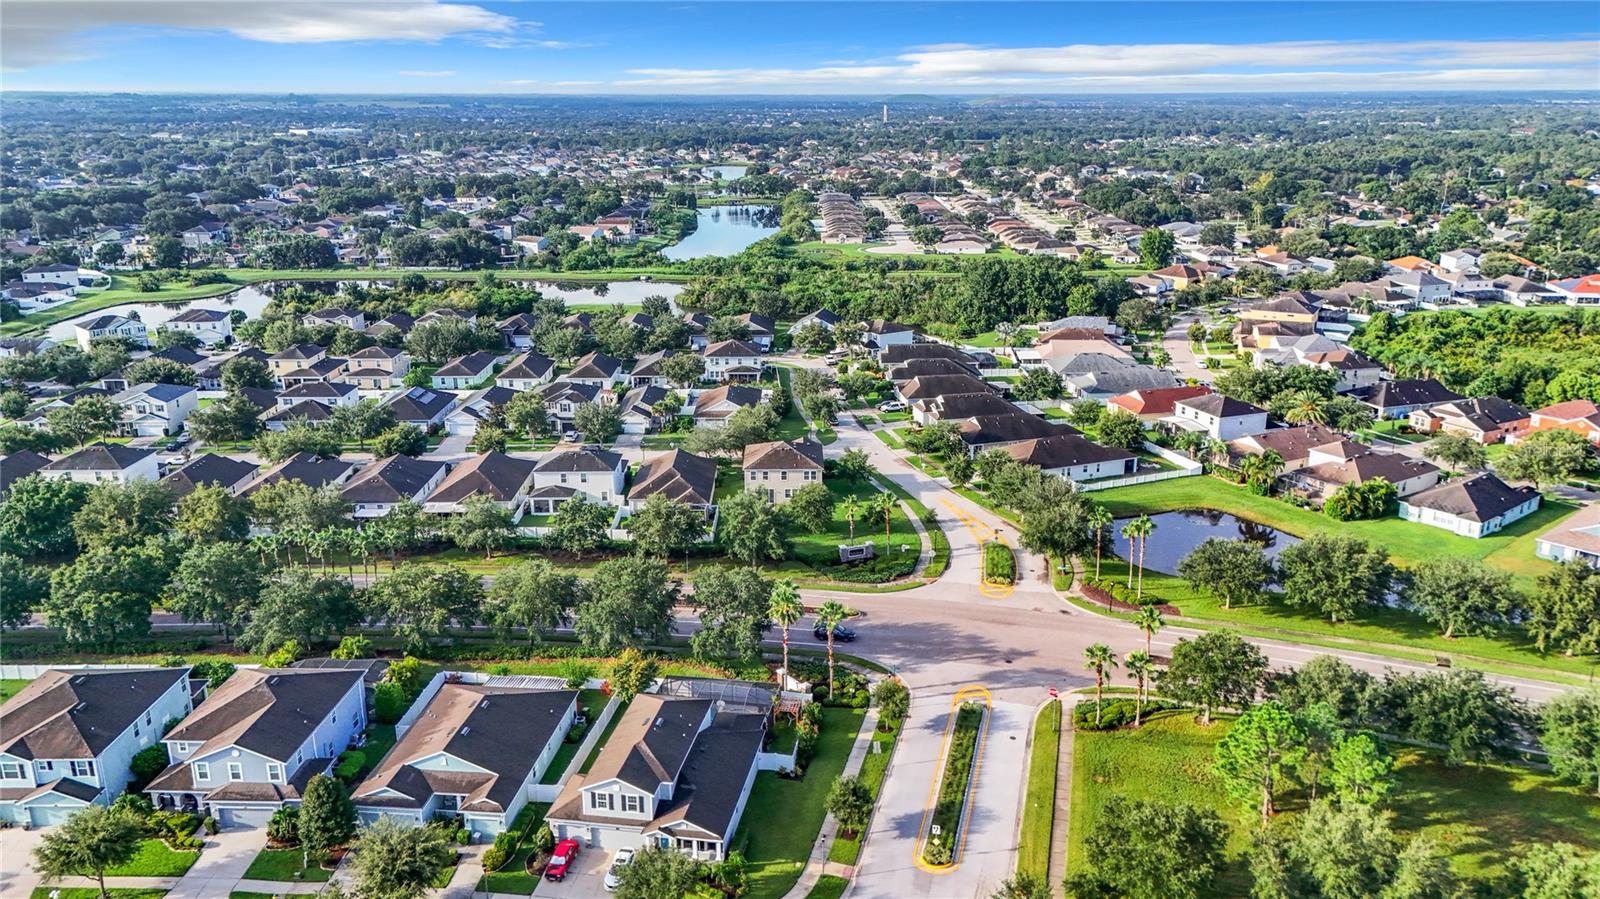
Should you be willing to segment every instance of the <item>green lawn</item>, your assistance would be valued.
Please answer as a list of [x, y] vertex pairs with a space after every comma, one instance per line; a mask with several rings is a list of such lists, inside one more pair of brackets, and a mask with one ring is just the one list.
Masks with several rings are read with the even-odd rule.
[[1053, 699], [1039, 711], [1034, 726], [1027, 783], [1019, 841], [1017, 871], [1032, 874], [1042, 881], [1047, 881], [1057, 785], [1056, 780], [1062, 718], [1062, 703]]
[[332, 874], [315, 864], [308, 868], [302, 867], [303, 853], [299, 848], [285, 849], [261, 849], [244, 874], [245, 879], [287, 882], [327, 882]]
[[134, 857], [124, 864], [108, 868], [106, 874], [111, 876], [178, 877], [188, 871], [199, 857], [198, 850], [173, 850], [163, 840], [151, 838], [141, 841]]
[[[793, 401], [792, 391], [789, 412], [778, 422], [776, 439], [791, 441], [806, 437], [811, 429], [800, 409], [798, 402]], [[786, 392], [790, 390], [790, 372], [787, 367], [776, 367], [777, 378]]]
[[[872, 736], [872, 746], [862, 760], [862, 766], [858, 776], [871, 792], [875, 808], [901, 728], [889, 733], [874, 728]], [[829, 861], [854, 866], [859, 860], [865, 832], [846, 838], [838, 834], [829, 848]]]
[[279, 899], [278, 894], [247, 891], [232, 891], [229, 895], [229, 899]]
[[744, 899], [778, 899], [786, 894], [798, 879], [825, 818], [824, 800], [835, 779], [841, 774], [864, 717], [864, 710], [829, 708], [823, 711], [823, 725], [814, 757], [802, 781], [780, 779], [775, 772], [759, 771], [732, 846], [742, 848], [749, 864], [750, 888]]
[[[994, 331], [987, 331], [970, 338], [963, 338], [959, 341], [962, 345], [988, 349], [1002, 347], [999, 335]], [[1013, 337], [1011, 347], [1026, 347], [1031, 346], [1037, 341], [1039, 333], [1036, 329], [1028, 328], [1020, 328]]]
[[[1534, 538], [1577, 509], [1573, 503], [1548, 499], [1538, 511], [1501, 532], [1476, 540], [1397, 518], [1344, 523], [1269, 497], [1261, 497], [1212, 477], [1194, 477], [1102, 491], [1094, 496], [1119, 518], [1146, 512], [1206, 508], [1232, 513], [1302, 537], [1317, 533], [1349, 533], [1386, 548], [1395, 563], [1405, 568], [1439, 554], [1470, 556], [1513, 573], [1523, 590], [1534, 589], [1537, 575], [1553, 565], [1534, 556]], [[1363, 610], [1359, 621], [1334, 624], [1310, 610], [1263, 604], [1225, 609], [1209, 594], [1196, 591], [1182, 579], [1146, 571], [1145, 596], [1177, 606], [1184, 616], [1260, 632], [1269, 629], [1337, 641], [1351, 640], [1409, 648], [1413, 657], [1431, 661], [1433, 654], [1578, 674], [1590, 674], [1592, 666], [1580, 659], [1536, 652], [1529, 638], [1519, 630], [1496, 637], [1458, 637], [1447, 641], [1422, 616], [1402, 609], [1376, 608]], [[1122, 581], [1128, 568], [1119, 560], [1107, 556], [1103, 564], [1103, 577]], [[1159, 529], [1151, 539], [1161, 540]]]
[[24, 688], [31, 681], [26, 679], [6, 679], [0, 681], [0, 702], [3, 702]]
[[[839, 566], [838, 546], [847, 543], [859, 544], [873, 542], [879, 560], [900, 556], [899, 547], [905, 545], [911, 548], [906, 554], [914, 560], [921, 547], [921, 540], [901, 507], [897, 503], [890, 517], [889, 537], [885, 536], [884, 515], [875, 505], [881, 493], [870, 484], [850, 482], [842, 478], [833, 478], [823, 482], [836, 499], [833, 520], [829, 530], [819, 534], [797, 534], [791, 539], [793, 559], [822, 570], [822, 574]], [[853, 537], [843, 506], [845, 499], [854, 495], [864, 509], [855, 524]]]
[[808, 893], [806, 899], [841, 899], [850, 882], [844, 878], [825, 874], [820, 877], [815, 885]]
[[549, 807], [546, 803], [528, 803], [512, 826], [522, 828], [525, 835], [517, 850], [499, 871], [485, 873], [475, 889], [480, 892], [506, 893], [524, 895], [531, 894], [540, 881], [538, 874], [529, 874], [525, 868], [531, 849], [526, 845], [528, 837], [538, 830]]
[[[1600, 847], [1600, 804], [1577, 788], [1559, 784], [1549, 776], [1523, 767], [1494, 765], [1445, 768], [1431, 753], [1405, 748], [1396, 753], [1399, 785], [1392, 803], [1395, 830], [1405, 836], [1421, 834], [1438, 842], [1462, 876], [1490, 878], [1502, 872], [1506, 860], [1521, 846], [1562, 840], [1593, 850]], [[1115, 794], [1187, 803], [1216, 810], [1230, 826], [1227, 866], [1213, 896], [1239, 896], [1248, 893], [1249, 878], [1243, 859], [1257, 815], [1227, 801], [1212, 771], [1213, 747], [1230, 725], [1224, 720], [1208, 728], [1196, 724], [1190, 712], [1156, 713], [1141, 730], [1075, 733], [1068, 872], [1082, 870], [1085, 836], [1093, 830], [1108, 798]], [[1290, 817], [1305, 809], [1308, 797], [1302, 789], [1282, 796], [1281, 812]]]
[[[97, 888], [79, 887], [36, 887], [30, 895], [30, 899], [100, 899], [100, 893]], [[168, 893], [167, 889], [151, 888], [119, 888], [113, 887], [107, 889], [111, 899], [160, 899]]]
[[375, 769], [384, 756], [394, 745], [397, 741], [395, 726], [373, 723], [367, 729], [367, 744], [360, 750], [366, 758], [361, 773], [363, 777]]
[[[581, 738], [572, 742], [563, 742], [541, 778], [540, 784], [554, 784], [562, 777], [582, 742]], [[579, 699], [580, 711], [587, 715], [591, 724], [596, 720], [608, 701], [607, 695], [601, 690], [586, 690], [580, 690]]]

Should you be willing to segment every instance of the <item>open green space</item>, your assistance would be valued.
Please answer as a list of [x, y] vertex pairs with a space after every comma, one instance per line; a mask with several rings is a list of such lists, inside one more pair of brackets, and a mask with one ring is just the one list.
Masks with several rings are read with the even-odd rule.
[[841, 899], [850, 882], [846, 879], [835, 875], [826, 874], [821, 876], [813, 887], [808, 893], [806, 899]]
[[775, 772], [763, 771], [758, 773], [732, 846], [742, 850], [749, 866], [750, 888], [744, 899], [777, 899], [786, 895], [798, 880], [824, 820], [826, 794], [842, 771], [865, 715], [864, 709], [826, 708], [823, 713], [823, 723], [812, 761], [802, 780], [781, 779]]
[[[1497, 876], [1515, 849], [1536, 843], [1567, 842], [1592, 850], [1600, 847], [1600, 802], [1531, 768], [1509, 765], [1446, 767], [1430, 752], [1407, 748], [1397, 750], [1395, 773], [1399, 782], [1391, 801], [1396, 832], [1403, 836], [1421, 835], [1436, 841], [1461, 875], [1480, 879]], [[1207, 728], [1196, 723], [1189, 711], [1155, 713], [1141, 729], [1075, 733], [1068, 873], [1084, 868], [1084, 839], [1094, 829], [1108, 799], [1116, 794], [1171, 803], [1183, 802], [1216, 811], [1230, 827], [1226, 865], [1212, 896], [1247, 896], [1250, 879], [1243, 859], [1259, 813], [1229, 802], [1212, 770], [1214, 746], [1231, 724], [1223, 719]], [[1286, 792], [1279, 803], [1281, 815], [1291, 817], [1307, 808], [1308, 796], [1304, 789]]]
[[363, 777], [375, 769], [384, 756], [397, 742], [395, 725], [372, 723], [366, 733], [367, 741], [361, 750], [365, 758], [361, 774]]
[[1038, 713], [1034, 724], [1018, 849], [1017, 869], [1019, 873], [1031, 874], [1043, 881], [1047, 880], [1050, 859], [1051, 835], [1054, 819], [1062, 712], [1061, 700], [1050, 700]]
[[135, 854], [128, 862], [106, 869], [107, 876], [172, 877], [179, 877], [189, 870], [199, 857], [199, 850], [173, 850], [161, 839], [150, 838], [140, 842]]
[[[875, 728], [872, 734], [871, 745], [862, 760], [862, 767], [857, 775], [870, 792], [875, 808], [902, 726], [893, 731], [887, 732]], [[829, 849], [828, 860], [847, 865], [855, 865], [859, 860], [866, 828], [848, 838], [837, 834]]]
[[332, 872], [326, 871], [314, 862], [309, 868], [302, 865], [304, 854], [300, 848], [283, 849], [261, 849], [244, 874], [245, 879], [285, 882], [327, 882], [331, 877]]
[[[892, 508], [887, 535], [885, 531], [885, 517], [877, 502], [882, 493], [865, 483], [853, 483], [841, 478], [831, 478], [823, 482], [835, 499], [833, 518], [828, 529], [818, 534], [796, 533], [791, 541], [793, 559], [818, 569], [825, 575], [845, 575], [847, 571], [839, 566], [838, 547], [842, 544], [860, 544], [872, 542], [878, 558], [868, 565], [886, 566], [888, 561], [908, 556], [913, 565], [921, 547], [920, 537], [898, 503]], [[862, 508], [853, 529], [845, 513], [844, 501], [854, 495]], [[899, 550], [902, 546], [909, 547], [904, 554]]]

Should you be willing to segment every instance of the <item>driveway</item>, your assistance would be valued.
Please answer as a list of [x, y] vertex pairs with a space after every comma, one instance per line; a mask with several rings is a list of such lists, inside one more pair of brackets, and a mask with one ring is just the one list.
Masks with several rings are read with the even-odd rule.
[[25, 830], [19, 826], [0, 830], [0, 899], [26, 899], [40, 880], [30, 867], [32, 849], [38, 845], [47, 829], [40, 828]]
[[226, 828], [221, 833], [208, 836], [198, 860], [167, 895], [169, 899], [211, 899], [227, 895], [235, 889], [259, 851], [266, 845], [266, 830], [261, 828]]
[[555, 882], [541, 879], [532, 896], [537, 897], [558, 897], [562, 899], [598, 899], [611, 895], [604, 890], [603, 880], [614, 853], [598, 849], [581, 849], [575, 863], [563, 881]]

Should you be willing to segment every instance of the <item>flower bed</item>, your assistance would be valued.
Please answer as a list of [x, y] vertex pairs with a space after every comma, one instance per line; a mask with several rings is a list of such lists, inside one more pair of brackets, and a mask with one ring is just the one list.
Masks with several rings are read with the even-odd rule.
[[[1119, 599], [1113, 592], [1121, 589], [1113, 584], [1108, 590], [1093, 578], [1087, 578], [1082, 587], [1084, 596], [1097, 605], [1104, 606], [1114, 611], [1129, 612], [1137, 612], [1145, 606]], [[1178, 607], [1165, 603], [1156, 605], [1163, 615], [1178, 616], [1182, 613]]]

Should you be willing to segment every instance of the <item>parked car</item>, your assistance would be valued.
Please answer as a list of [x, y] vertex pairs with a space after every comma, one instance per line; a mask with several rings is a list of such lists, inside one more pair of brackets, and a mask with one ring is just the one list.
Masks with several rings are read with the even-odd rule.
[[834, 365], [841, 361], [845, 358], [845, 353], [841, 350], [835, 350], [827, 353], [824, 357], [824, 361], [830, 365]]
[[881, 412], [889, 413], [906, 411], [908, 407], [906, 403], [901, 401], [886, 401], [878, 405], [877, 409]]
[[620, 885], [621, 871], [632, 859], [635, 853], [635, 849], [631, 847], [626, 847], [619, 850], [605, 876], [603, 883], [604, 888], [608, 891], [613, 891]]
[[569, 839], [561, 841], [557, 844], [546, 867], [544, 877], [549, 881], [562, 881], [569, 871], [579, 852], [579, 846], [576, 840]]
[[574, 443], [578, 442], [581, 436], [577, 431], [568, 429], [562, 435], [564, 442]]
[[[851, 628], [843, 624], [835, 624], [833, 631], [833, 637], [836, 642], [853, 642], [856, 637], [856, 632]], [[827, 637], [827, 629], [819, 623], [813, 630], [814, 637], [820, 641], [825, 641]]]

